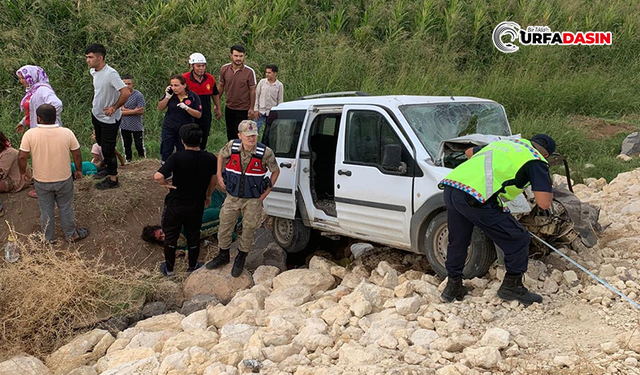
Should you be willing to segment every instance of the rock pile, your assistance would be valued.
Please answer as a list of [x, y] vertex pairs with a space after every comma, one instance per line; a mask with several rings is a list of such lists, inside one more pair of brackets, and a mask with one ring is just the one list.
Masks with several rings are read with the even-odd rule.
[[[470, 292], [463, 301], [445, 304], [439, 298], [445, 282], [434, 276], [413, 270], [401, 272], [384, 260], [371, 269], [363, 265], [347, 269], [322, 258], [314, 256], [308, 268], [282, 272], [274, 266], [259, 266], [244, 287], [223, 303], [205, 298], [189, 309], [153, 316], [114, 335], [104, 330], [94, 330], [77, 337], [42, 361], [29, 356], [18, 356], [0, 364], [0, 374], [100, 375], [183, 375], [232, 375], [249, 373], [310, 375], [325, 374], [434, 374], [438, 375], [536, 373], [637, 373], [640, 356], [640, 332], [637, 328], [637, 312], [604, 287], [595, 283], [558, 256], [550, 255], [547, 259], [531, 261], [525, 280], [526, 285], [544, 296], [544, 303], [525, 308], [516, 302], [505, 302], [495, 296], [505, 270], [496, 264], [483, 279], [464, 280]], [[640, 170], [622, 174], [608, 185], [596, 180], [575, 187], [579, 197], [601, 207], [602, 224], [606, 227], [600, 246], [569, 255], [634, 299], [639, 293], [637, 263], [640, 253]]]

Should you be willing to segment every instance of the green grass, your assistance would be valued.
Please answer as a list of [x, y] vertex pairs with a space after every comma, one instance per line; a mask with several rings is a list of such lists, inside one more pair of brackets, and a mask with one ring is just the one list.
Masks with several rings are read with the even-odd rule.
[[[11, 136], [12, 143], [20, 143], [12, 129], [21, 117], [18, 107], [23, 91], [15, 78], [15, 70], [25, 64], [43, 65], [64, 105], [63, 122], [77, 134], [87, 158], [91, 141], [90, 106], [93, 88], [83, 54], [84, 46], [94, 41], [107, 45], [107, 62], [122, 74], [131, 74], [149, 103], [145, 116], [145, 140], [150, 156], [158, 156], [162, 113], [155, 108], [170, 75], [188, 70], [187, 55], [198, 50], [207, 56], [211, 73], [217, 74], [220, 66], [228, 61], [228, 46], [239, 43], [248, 47], [247, 64], [255, 68], [260, 79], [265, 64], [278, 64], [287, 101], [303, 95], [333, 91], [360, 90], [375, 94], [464, 95], [493, 99], [504, 105], [515, 131], [528, 135], [544, 131], [559, 139], [559, 151], [568, 155], [576, 177], [603, 176], [610, 180], [616, 173], [638, 166], [637, 162], [626, 163], [615, 160], [623, 134], [608, 140], [590, 140], [568, 120], [573, 114], [614, 120], [640, 112], [638, 47], [640, 43], [640, 3], [623, 1], [497, 0], [356, 0], [277, 0], [265, 3], [254, 0], [155, 0], [133, 3], [128, 1], [2, 0], [0, 10], [0, 51], [0, 129]], [[514, 54], [500, 54], [491, 43], [492, 29], [506, 19], [523, 25], [547, 25], [557, 31], [613, 31], [613, 45], [604, 47], [522, 47]], [[208, 148], [217, 150], [226, 139], [223, 121], [214, 121]], [[596, 167], [582, 168], [587, 161]]]

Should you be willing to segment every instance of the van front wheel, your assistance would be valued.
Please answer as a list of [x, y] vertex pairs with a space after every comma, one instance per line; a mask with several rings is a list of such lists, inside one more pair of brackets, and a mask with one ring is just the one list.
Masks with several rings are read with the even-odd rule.
[[[436, 215], [428, 224], [423, 232], [424, 246], [427, 259], [431, 267], [440, 277], [445, 278], [447, 274], [445, 263], [447, 255], [448, 237], [447, 215], [445, 211]], [[496, 259], [496, 251], [493, 243], [486, 235], [476, 228], [474, 228], [471, 244], [468, 249], [463, 275], [465, 279], [484, 276]]]
[[272, 234], [275, 241], [281, 247], [288, 253], [297, 253], [306, 249], [309, 243], [311, 232], [311, 228], [305, 226], [301, 219], [297, 218], [293, 220], [279, 217], [274, 217], [272, 228]]

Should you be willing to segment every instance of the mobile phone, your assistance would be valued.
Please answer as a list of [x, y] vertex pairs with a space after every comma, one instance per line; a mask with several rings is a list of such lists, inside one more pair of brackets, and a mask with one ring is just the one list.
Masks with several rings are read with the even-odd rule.
[[172, 89], [173, 88], [169, 88], [168, 93], [169, 95], [173, 95], [174, 93]]

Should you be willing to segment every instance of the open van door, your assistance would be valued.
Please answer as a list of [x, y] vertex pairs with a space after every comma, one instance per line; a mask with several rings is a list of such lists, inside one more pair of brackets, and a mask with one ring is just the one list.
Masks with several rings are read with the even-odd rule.
[[265, 130], [261, 141], [274, 151], [280, 170], [280, 174], [276, 183], [263, 203], [265, 211], [268, 215], [290, 219], [294, 219], [296, 211], [296, 190], [299, 170], [298, 165], [302, 130], [306, 119], [307, 110], [272, 110], [267, 118]]

